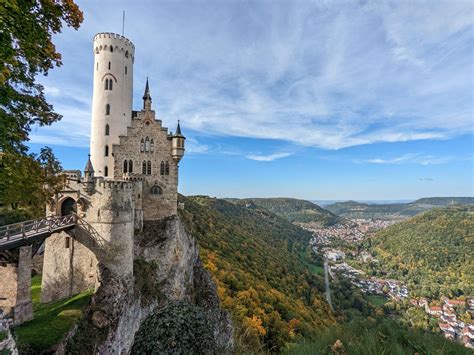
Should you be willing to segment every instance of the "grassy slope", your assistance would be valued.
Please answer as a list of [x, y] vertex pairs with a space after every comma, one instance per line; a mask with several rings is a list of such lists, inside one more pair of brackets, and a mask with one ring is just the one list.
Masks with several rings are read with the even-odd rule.
[[355, 320], [349, 323], [332, 327], [328, 331], [321, 333], [316, 341], [303, 344], [299, 344], [286, 350], [285, 354], [301, 355], [306, 354], [340, 354], [363, 355], [396, 354], [402, 355], [407, 354], [453, 355], [472, 354], [472, 351], [465, 348], [459, 343], [447, 341], [441, 336], [413, 329], [409, 330], [395, 321], [387, 319], [377, 321], [364, 319], [362, 320]]
[[337, 222], [338, 217], [332, 213], [309, 201], [290, 198], [249, 198], [251, 199], [233, 200], [234, 203], [246, 204], [250, 202], [261, 208], [265, 208], [271, 212], [287, 219], [291, 222], [306, 223], [313, 222], [325, 225], [331, 225]]
[[[197, 239], [201, 248], [200, 252], [204, 265], [212, 274], [218, 285], [219, 295], [225, 307], [230, 310], [237, 324], [237, 336], [242, 342], [256, 350], [264, 344], [265, 349], [278, 349], [299, 335], [314, 336], [322, 328], [335, 322], [322, 295], [324, 288], [322, 277], [312, 274], [308, 269], [308, 262], [305, 258], [308, 244], [311, 234], [292, 224], [286, 220], [254, 205], [247, 207], [222, 200], [199, 196], [181, 198], [185, 203], [185, 211], [182, 211], [182, 216]], [[298, 324], [295, 330], [292, 325]]]
[[42, 305], [39, 301], [41, 286], [41, 276], [36, 276], [32, 278], [32, 297], [34, 313], [34, 319], [19, 326], [14, 328], [14, 332], [17, 339], [18, 346], [22, 353], [40, 353], [49, 349], [60, 342], [72, 326], [81, 316], [83, 308], [88, 304], [91, 292], [85, 292], [68, 299], [63, 300]]
[[382, 270], [387, 276], [403, 280], [409, 283], [410, 288], [416, 295], [437, 297], [441, 295], [451, 296], [470, 295], [474, 294], [474, 261], [471, 254], [474, 249], [474, 206], [437, 209], [424, 213], [413, 218], [394, 225], [376, 234], [371, 240], [373, 250], [380, 261]]

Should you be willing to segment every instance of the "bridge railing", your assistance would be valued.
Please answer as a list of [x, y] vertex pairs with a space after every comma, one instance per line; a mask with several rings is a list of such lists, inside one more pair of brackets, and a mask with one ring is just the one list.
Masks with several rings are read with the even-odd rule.
[[25, 239], [32, 238], [41, 234], [47, 233], [51, 233], [62, 230], [68, 227], [73, 226], [77, 223], [78, 217], [74, 214], [63, 216], [50, 216], [4, 226], [0, 227], [0, 245], [7, 244], [17, 241], [20, 239]]

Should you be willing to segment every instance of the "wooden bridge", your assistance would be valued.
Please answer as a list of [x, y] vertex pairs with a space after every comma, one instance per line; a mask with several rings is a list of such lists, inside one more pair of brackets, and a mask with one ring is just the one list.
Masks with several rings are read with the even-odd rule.
[[67, 230], [74, 228], [80, 219], [76, 214], [70, 214], [65, 216], [50, 216], [8, 225], [0, 227], [0, 251], [3, 251], [16, 248], [22, 246], [31, 244], [36, 241], [44, 239], [50, 236], [51, 234]]

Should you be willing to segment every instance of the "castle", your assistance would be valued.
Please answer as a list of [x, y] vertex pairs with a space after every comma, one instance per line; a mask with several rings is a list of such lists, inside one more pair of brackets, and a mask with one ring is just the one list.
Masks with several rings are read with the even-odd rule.
[[143, 108], [139, 111], [132, 111], [134, 44], [123, 36], [111, 33], [100, 33], [94, 36], [94, 75], [90, 153], [83, 176], [79, 170], [66, 171], [67, 183], [65, 189], [52, 198], [46, 208], [47, 215], [68, 215], [75, 212], [85, 224], [93, 238], [87, 238], [78, 227], [72, 232], [57, 233], [46, 239], [43, 272], [41, 301], [47, 302], [69, 296], [89, 288], [98, 286], [98, 261], [102, 263], [110, 270], [125, 277], [133, 272], [134, 249], [133, 244], [135, 231], [142, 229], [144, 222], [160, 220], [177, 214], [178, 164], [184, 154], [184, 138], [178, 121], [175, 133], [168, 132], [152, 109], [152, 100], [147, 78], [143, 99]]

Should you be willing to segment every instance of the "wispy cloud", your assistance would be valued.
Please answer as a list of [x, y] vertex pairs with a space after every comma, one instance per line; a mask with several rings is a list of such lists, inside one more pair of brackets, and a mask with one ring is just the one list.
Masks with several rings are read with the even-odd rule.
[[259, 161], [263, 161], [267, 162], [272, 161], [290, 156], [293, 153], [273, 153], [275, 154], [263, 155], [247, 155], [246, 158], [252, 160]]
[[[90, 102], [92, 73], [91, 38], [94, 32], [119, 28], [120, 16], [112, 16], [118, 7], [126, 9], [128, 18], [133, 21], [126, 34], [136, 45], [135, 78], [135, 106], [138, 106], [144, 78], [149, 75], [156, 109], [165, 124], [173, 125], [180, 118], [183, 126], [196, 132], [219, 136], [231, 136], [282, 140], [298, 145], [334, 149], [378, 142], [395, 142], [426, 139], [446, 139], [462, 134], [473, 133], [472, 75], [474, 70], [472, 48], [474, 19], [472, 2], [466, 1], [401, 2], [369, 1], [363, 4], [344, 2], [250, 2], [243, 6], [236, 2], [176, 2], [133, 4], [108, 0], [99, 3], [83, 2], [86, 20], [79, 32], [68, 31], [57, 38], [58, 48], [63, 52], [65, 65], [47, 78], [47, 94], [60, 112], [69, 113], [85, 102]], [[83, 130], [44, 128], [40, 133], [53, 139], [66, 139], [83, 134]], [[67, 108], [60, 107], [64, 94], [71, 97]], [[80, 139], [70, 139], [70, 145], [85, 141]], [[65, 115], [67, 125], [73, 122]]]
[[426, 155], [415, 153], [409, 153], [401, 156], [389, 158], [374, 158], [362, 160], [354, 160], [359, 163], [384, 164], [412, 164], [431, 165], [447, 163], [453, 159], [452, 157], [435, 157], [430, 155]]

